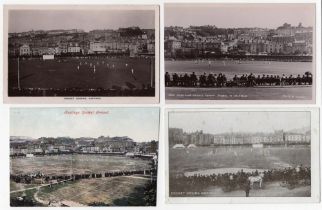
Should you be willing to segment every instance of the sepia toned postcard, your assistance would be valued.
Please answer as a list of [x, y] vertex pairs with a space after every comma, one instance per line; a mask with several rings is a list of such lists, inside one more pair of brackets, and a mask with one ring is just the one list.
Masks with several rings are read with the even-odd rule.
[[319, 153], [319, 109], [298, 108], [268, 109], [262, 109], [167, 109], [166, 114], [167, 143], [166, 162], [166, 191], [168, 203], [273, 203], [320, 202]]
[[316, 61], [315, 54], [316, 40], [315, 19], [316, 15], [315, 11], [316, 3], [231, 3], [227, 4], [221, 3], [192, 3], [188, 4], [170, 3], [165, 4], [164, 39], [165, 73], [165, 96], [167, 103], [291, 103], [315, 103], [316, 74], [315, 69]]
[[4, 103], [11, 103], [133, 103], [159, 103], [159, 5], [153, 5], [8, 5], [4, 5], [4, 12]]
[[118, 206], [156, 206], [159, 145], [159, 108], [10, 108], [10, 207], [29, 207], [33, 206], [50, 207]]

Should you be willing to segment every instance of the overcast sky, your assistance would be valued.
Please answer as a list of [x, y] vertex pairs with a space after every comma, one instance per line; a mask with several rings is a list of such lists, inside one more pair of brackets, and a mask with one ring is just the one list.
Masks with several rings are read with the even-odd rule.
[[[14, 108], [10, 110], [10, 136], [26, 136], [35, 138], [44, 137], [55, 137], [59, 136], [80, 137], [98, 137], [102, 135], [107, 136], [127, 136], [138, 142], [156, 140], [158, 140], [159, 118], [159, 112], [158, 108]], [[85, 111], [108, 111], [108, 114], [84, 115], [65, 114], [65, 111], [76, 111], [80, 112]]]
[[170, 112], [169, 119], [169, 127], [176, 128], [181, 128], [187, 132], [194, 132], [198, 130], [202, 130], [206, 133], [217, 134], [227, 132], [273, 132], [277, 130], [282, 130], [286, 131], [294, 129], [300, 129], [306, 127], [310, 127], [310, 112]]
[[187, 27], [191, 25], [197, 26], [204, 25], [216, 25], [217, 27], [224, 28], [251, 27], [272, 28], [276, 28], [286, 22], [297, 26], [301, 22], [303, 26], [314, 26], [315, 18], [315, 4], [305, 4], [300, 4], [166, 4], [165, 9], [165, 26], [180, 26]]
[[139, 26], [141, 28], [150, 29], [154, 29], [154, 10], [11, 10], [9, 13], [9, 32], [23, 32], [33, 30], [42, 30], [65, 29], [82, 29], [86, 31], [97, 29], [116, 29], [123, 27]]

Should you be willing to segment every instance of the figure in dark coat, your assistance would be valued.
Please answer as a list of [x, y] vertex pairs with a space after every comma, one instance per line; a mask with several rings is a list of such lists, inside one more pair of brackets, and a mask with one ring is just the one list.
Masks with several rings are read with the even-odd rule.
[[250, 182], [251, 181], [247, 180], [245, 185], [245, 189], [246, 197], [249, 197], [250, 187]]

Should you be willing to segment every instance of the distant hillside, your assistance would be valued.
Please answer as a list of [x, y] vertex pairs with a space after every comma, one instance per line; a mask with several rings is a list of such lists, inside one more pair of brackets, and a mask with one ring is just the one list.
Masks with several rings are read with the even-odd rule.
[[29, 141], [36, 140], [34, 138], [26, 136], [10, 136], [10, 141]]

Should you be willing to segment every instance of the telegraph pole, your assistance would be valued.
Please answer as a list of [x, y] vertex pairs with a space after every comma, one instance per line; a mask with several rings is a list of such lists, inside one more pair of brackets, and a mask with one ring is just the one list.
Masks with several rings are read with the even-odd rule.
[[19, 92], [21, 90], [20, 85], [20, 74], [19, 61], [19, 55], [18, 57], [18, 77], [17, 75], [18, 86]]
[[151, 88], [154, 87], [154, 73], [155, 69], [154, 68], [155, 66], [153, 60], [154, 59], [152, 56], [152, 60], [150, 57], [150, 70], [151, 68], [150, 73], [150, 78]]

